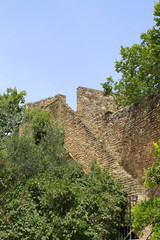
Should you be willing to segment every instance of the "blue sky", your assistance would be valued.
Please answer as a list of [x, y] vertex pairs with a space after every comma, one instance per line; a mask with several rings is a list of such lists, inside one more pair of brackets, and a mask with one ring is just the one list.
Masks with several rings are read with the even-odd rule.
[[56, 95], [60, 93], [67, 96], [67, 103], [76, 111], [76, 87], [81, 86], [102, 90], [100, 83], [105, 82], [106, 77], [111, 76], [116, 80], [121, 77], [114, 71], [114, 63], [115, 59], [120, 59], [120, 46], [130, 46], [134, 43], [140, 43], [140, 34], [150, 28], [154, 25], [153, 16], [153, 12], [154, 0], [0, 0], [0, 93], [6, 91], [7, 87], [15, 87], [19, 90], [26, 90], [27, 94], [26, 101], [31, 102]]

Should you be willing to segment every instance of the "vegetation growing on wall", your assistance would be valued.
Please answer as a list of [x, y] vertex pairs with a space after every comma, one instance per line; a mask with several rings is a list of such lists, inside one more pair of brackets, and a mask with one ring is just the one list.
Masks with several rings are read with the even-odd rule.
[[108, 77], [106, 82], [101, 85], [104, 89], [104, 95], [111, 95], [112, 87], [117, 97], [118, 104], [122, 107], [128, 105], [132, 103], [136, 103], [138, 102], [147, 96], [152, 94], [156, 92], [156, 90], [160, 88], [160, 67], [159, 69], [160, 61], [160, 1], [155, 3], [154, 11], [154, 15], [155, 25], [145, 33], [141, 34], [141, 44], [134, 44], [130, 47], [125, 47], [121, 46], [120, 55], [121, 53], [121, 61], [115, 60], [115, 68], [116, 72], [121, 73], [121, 78], [119, 82], [113, 81], [112, 77]]
[[[153, 195], [149, 200], [145, 200], [140, 202], [140, 204], [136, 205], [134, 208], [133, 213], [135, 216], [134, 224], [133, 225], [134, 231], [138, 233], [145, 229], [146, 226], [152, 226], [152, 229], [153, 233], [151, 238], [149, 239], [154, 240], [155, 240], [159, 239], [160, 235], [160, 199]], [[146, 170], [144, 178], [145, 179], [144, 183], [146, 187], [150, 189], [154, 188], [154, 194], [160, 185], [160, 141], [159, 139], [159, 143], [154, 143], [154, 146], [156, 150], [155, 153], [157, 159], [153, 164], [148, 170]]]
[[54, 124], [49, 113], [38, 109], [26, 112], [24, 119], [25, 123], [20, 135], [15, 127], [11, 133], [4, 136], [0, 146], [0, 239], [13, 240], [26, 240], [35, 239], [48, 240], [52, 239], [57, 240], [91, 240], [114, 239], [118, 229], [121, 224], [127, 195], [121, 184], [111, 175], [106, 170], [102, 172], [95, 162], [93, 163], [89, 174], [85, 174], [80, 164], [68, 158], [67, 152], [63, 145], [64, 139], [64, 129], [58, 127], [57, 123]]

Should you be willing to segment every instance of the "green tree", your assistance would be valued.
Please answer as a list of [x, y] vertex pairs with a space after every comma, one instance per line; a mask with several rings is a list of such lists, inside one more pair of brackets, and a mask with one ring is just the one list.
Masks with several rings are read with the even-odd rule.
[[19, 185], [13, 192], [8, 192], [2, 202], [1, 200], [0, 219], [0, 233], [1, 239], [11, 240], [14, 239], [18, 240], [23, 239], [35, 239], [80, 240], [94, 240], [115, 239], [116, 234], [121, 222], [121, 217], [125, 207], [126, 199], [126, 193], [121, 184], [115, 181], [114, 177], [109, 174], [108, 171], [102, 171], [97, 167], [92, 168], [91, 172], [86, 175], [83, 170], [81, 165], [70, 160], [68, 160], [62, 165], [57, 167], [52, 164], [48, 170], [42, 174], [33, 177], [27, 180], [25, 186]]
[[63, 158], [66, 158], [66, 154], [67, 152], [63, 145], [64, 139], [64, 132], [63, 128], [58, 127], [57, 123], [53, 123], [52, 119], [49, 113], [38, 109], [37, 109], [30, 113], [31, 118], [25, 123], [23, 128], [20, 134], [14, 128], [10, 135], [6, 136], [1, 148], [1, 155], [6, 159], [8, 163], [17, 164], [17, 171], [19, 171], [15, 173], [23, 178], [28, 178], [46, 170], [50, 163], [54, 163], [60, 161], [62, 162]]
[[57, 124], [53, 122], [49, 113], [37, 109], [27, 113], [24, 119], [26, 122], [20, 134], [14, 129], [9, 135], [5, 137], [0, 150], [0, 239], [5, 240], [28, 240], [32, 239], [39, 240], [94, 240], [115, 239], [117, 230], [121, 224], [125, 209], [127, 194], [120, 182], [115, 180], [113, 176], [109, 174], [108, 170], [101, 171], [95, 162], [91, 167], [91, 171], [86, 175], [81, 164], [69, 158], [66, 150], [63, 145], [64, 141], [64, 132], [63, 128], [59, 128]]
[[12, 132], [13, 128], [18, 128], [21, 123], [23, 116], [23, 112], [25, 108], [25, 104], [24, 106], [25, 100], [26, 91], [20, 91], [19, 94], [16, 88], [13, 89], [8, 87], [6, 93], [0, 94], [0, 137], [7, 135]]
[[[160, 198], [157, 198], [153, 193], [153, 196], [148, 200], [141, 201], [139, 204], [134, 207], [133, 212], [133, 213], [135, 217], [134, 221], [133, 226], [135, 232], [140, 233], [147, 226], [151, 225], [153, 233], [151, 239], [154, 240], [160, 239]], [[147, 188], [151, 189], [153, 188], [154, 193], [155, 193], [160, 185], [160, 141], [159, 139], [159, 143], [154, 143], [155, 151], [155, 156], [158, 158], [148, 170], [146, 170], [144, 178], [144, 184]]]
[[115, 60], [115, 68], [116, 72], [121, 73], [121, 79], [113, 84], [113, 81], [111, 77], [107, 78], [107, 82], [102, 84], [102, 86], [104, 89], [104, 95], [110, 94], [110, 90], [109, 92], [108, 89], [112, 89], [112, 85], [114, 85], [114, 92], [117, 96], [117, 100], [118, 104], [122, 107], [132, 103], [137, 103], [141, 100], [147, 96], [152, 94], [156, 92], [156, 90], [160, 88], [160, 27], [160, 0], [155, 4], [154, 11], [154, 15], [155, 25], [145, 33], [141, 34], [141, 44], [134, 44], [130, 47], [125, 47], [121, 46], [120, 52], [121, 56], [121, 61]]

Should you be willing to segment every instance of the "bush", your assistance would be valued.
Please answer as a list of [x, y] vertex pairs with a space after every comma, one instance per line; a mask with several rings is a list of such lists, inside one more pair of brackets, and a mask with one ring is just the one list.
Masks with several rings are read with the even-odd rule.
[[91, 240], [114, 239], [121, 220], [121, 216], [124, 210], [126, 201], [126, 193], [120, 184], [116, 182], [114, 178], [106, 171], [102, 172], [98, 167], [94, 168], [90, 173], [86, 175], [79, 164], [69, 161], [63, 166], [56, 168], [52, 166], [46, 172], [27, 181], [25, 187], [20, 186], [12, 193], [7, 193], [7, 197], [3, 202], [3, 207], [0, 211], [0, 232], [3, 237], [2, 239], [48, 239], [67, 240]]
[[79, 163], [68, 158], [67, 153], [64, 147], [64, 130], [58, 127], [57, 123], [53, 123], [50, 114], [37, 110], [32, 112], [20, 134], [13, 130], [11, 134], [6, 136], [1, 146], [0, 153], [1, 158], [0, 162], [2, 169], [0, 173], [0, 239], [7, 240], [28, 240], [32, 239], [39, 240], [92, 240], [114, 239], [121, 222], [121, 217], [124, 213], [126, 202], [126, 192], [121, 185], [106, 169], [102, 172], [95, 162], [92, 164], [90, 173], [85, 174], [82, 167]]

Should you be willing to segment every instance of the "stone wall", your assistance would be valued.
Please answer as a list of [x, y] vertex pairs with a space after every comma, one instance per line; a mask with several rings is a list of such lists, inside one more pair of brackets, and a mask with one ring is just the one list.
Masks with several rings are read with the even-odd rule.
[[107, 111], [112, 112], [116, 111], [117, 107], [114, 100], [114, 96], [110, 96], [106, 97], [103, 96], [102, 91], [89, 88], [79, 87], [77, 89], [77, 114], [83, 119], [84, 123], [88, 125], [99, 137], [101, 136], [100, 132], [101, 132], [102, 125], [103, 127], [102, 120], [104, 115]]
[[[55, 97], [42, 100], [33, 104], [34, 106], [41, 106], [44, 110], [49, 111], [54, 119], [58, 118], [61, 125], [65, 127], [65, 145], [75, 160], [80, 160], [83, 165], [86, 172], [89, 171], [89, 164], [92, 159], [96, 159], [102, 169], [109, 166], [111, 171], [118, 177], [120, 177], [125, 187], [129, 190], [130, 194], [138, 194], [140, 199], [146, 197], [145, 189], [138, 179], [143, 176], [144, 170], [151, 166], [154, 160], [152, 153], [154, 152], [152, 141], [157, 141], [160, 137], [160, 91], [139, 104], [130, 106], [116, 112], [116, 106], [114, 102], [114, 96], [107, 97], [103, 97], [102, 92], [97, 90], [80, 87], [77, 90], [77, 112], [74, 112], [66, 103], [66, 97], [63, 95], [56, 95]], [[32, 104], [28, 104], [29, 108]]]
[[61, 97], [66, 103], [66, 96], [64, 95], [58, 94], [53, 97], [46, 98], [32, 103], [31, 101], [31, 103], [27, 103], [27, 108], [38, 107], [46, 108], [44, 107], [48, 106], [47, 107], [55, 101], [56, 101], [59, 96], [61, 96]]
[[103, 96], [102, 91], [80, 87], [77, 90], [77, 112], [81, 117], [86, 125], [90, 128], [99, 139], [103, 140], [104, 144], [113, 152], [116, 157], [118, 162], [122, 165], [124, 169], [134, 177], [141, 178], [144, 174], [144, 170], [151, 166], [155, 158], [153, 155], [154, 151], [153, 142], [157, 142], [160, 137], [160, 90], [154, 95], [149, 97], [143, 101], [138, 104], [127, 107], [121, 110], [116, 111], [117, 108], [114, 102], [114, 96], [106, 97]]
[[127, 107], [114, 113], [106, 113], [103, 120], [104, 124], [103, 128], [104, 132], [104, 138], [107, 143], [118, 153], [120, 157], [120, 161], [123, 166], [125, 170], [135, 177], [142, 177], [144, 174], [144, 170], [151, 166], [155, 158], [153, 155], [154, 150], [153, 146], [153, 142], [157, 142], [160, 137], [160, 91], [153, 96], [148, 97], [147, 99], [138, 104]]
[[82, 116], [87, 116], [90, 118], [97, 114], [102, 114], [102, 115], [107, 111], [114, 111], [117, 109], [116, 105], [114, 101], [114, 96], [109, 96], [107, 97], [103, 96], [102, 91], [89, 88], [82, 87], [78, 87], [77, 90], [77, 113], [78, 113]]
[[51, 113], [53, 119], [59, 119], [59, 124], [65, 127], [65, 145], [69, 150], [70, 153], [75, 160], [79, 160], [83, 165], [86, 172], [90, 170], [89, 164], [92, 159], [96, 159], [98, 163], [101, 167], [103, 169], [110, 166], [110, 171], [116, 175], [117, 177], [121, 179], [123, 184], [129, 191], [131, 195], [139, 194], [139, 199], [143, 199], [146, 195], [145, 194], [145, 189], [143, 185], [139, 184], [139, 182], [135, 179], [123, 169], [123, 167], [119, 165], [117, 158], [113, 151], [105, 145], [103, 141], [98, 138], [94, 133], [83, 121], [80, 116], [71, 109], [66, 103], [61, 95], [57, 95], [55, 99], [51, 103], [47, 104], [43, 104], [43, 109]]

